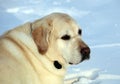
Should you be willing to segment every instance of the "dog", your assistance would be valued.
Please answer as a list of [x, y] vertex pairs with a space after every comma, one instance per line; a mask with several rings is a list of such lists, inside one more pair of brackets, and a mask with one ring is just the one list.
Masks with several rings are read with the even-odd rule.
[[75, 21], [74, 21], [72, 17], [66, 14], [62, 13], [53, 13], [33, 22], [29, 22], [15, 28], [8, 31], [0, 37], [0, 84], [63, 84], [64, 82], [64, 76], [65, 76], [68, 65], [73, 65], [78, 64], [85, 60], [90, 58], [90, 48], [82, 41], [81, 37], [82, 31]]

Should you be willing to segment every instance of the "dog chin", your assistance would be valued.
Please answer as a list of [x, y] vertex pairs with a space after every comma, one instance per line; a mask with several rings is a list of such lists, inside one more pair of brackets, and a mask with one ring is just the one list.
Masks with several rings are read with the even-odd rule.
[[76, 65], [82, 62], [81, 61], [81, 60], [73, 62], [67, 62], [71, 65]]
[[84, 59], [86, 58], [82, 58], [78, 61], [72, 62], [67, 62], [71, 65], [76, 65], [82, 63], [84, 61], [89, 60], [89, 58]]
[[76, 65], [80, 63], [79, 61], [79, 63], [75, 63], [69, 62], [69, 65]]

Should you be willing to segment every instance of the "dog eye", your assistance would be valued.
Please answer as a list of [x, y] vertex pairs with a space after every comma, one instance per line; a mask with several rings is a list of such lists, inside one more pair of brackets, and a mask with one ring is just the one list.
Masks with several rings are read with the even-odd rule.
[[61, 39], [66, 40], [70, 40], [71, 37], [69, 35], [65, 35], [61, 37]]
[[80, 29], [79, 28], [78, 34], [81, 35], [82, 34], [82, 30]]

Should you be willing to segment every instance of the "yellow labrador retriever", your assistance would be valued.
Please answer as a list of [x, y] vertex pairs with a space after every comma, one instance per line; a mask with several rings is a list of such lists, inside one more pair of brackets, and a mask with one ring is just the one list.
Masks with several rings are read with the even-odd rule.
[[64, 82], [64, 76], [66, 72], [67, 65], [77, 64], [81, 62], [86, 59], [89, 59], [90, 50], [88, 46], [81, 40], [81, 30], [75, 22], [69, 15], [61, 13], [53, 13], [38, 20], [32, 23], [27, 23], [11, 30], [5, 33], [5, 34], [0, 37], [0, 84], [63, 84]]

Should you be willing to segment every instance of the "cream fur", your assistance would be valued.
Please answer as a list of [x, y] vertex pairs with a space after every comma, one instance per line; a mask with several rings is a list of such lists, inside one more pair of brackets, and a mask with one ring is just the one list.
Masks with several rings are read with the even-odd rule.
[[[71, 62], [74, 64], [76, 64], [80, 62], [81, 60], [81, 55], [79, 51], [80, 49], [79, 44], [82, 40], [81, 39], [79, 35], [78, 37], [78, 31], [79, 27], [71, 17], [65, 14], [59, 13], [54, 13], [56, 14], [51, 14], [43, 18], [32, 23], [27, 23], [18, 27], [15, 28], [7, 32], [3, 35], [0, 38], [0, 84], [63, 84], [64, 82], [64, 77], [68, 63]], [[33, 38], [34, 38], [34, 35], [32, 33], [34, 30], [40, 28], [40, 27], [46, 29], [43, 31], [45, 31], [50, 34], [44, 35], [46, 36], [46, 40], [48, 44], [48, 48], [46, 52], [45, 50], [45, 54], [41, 54], [38, 50], [38, 48]], [[61, 36], [65, 35], [63, 34], [67, 34], [71, 35], [71, 40], [69, 41], [65, 41], [61, 39]], [[56, 69], [53, 63], [55, 62], [53, 61], [58, 61], [62, 66], [62, 68], [60, 69]]]

